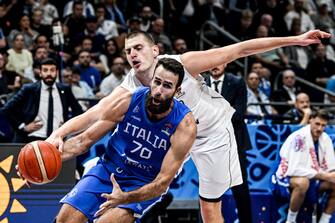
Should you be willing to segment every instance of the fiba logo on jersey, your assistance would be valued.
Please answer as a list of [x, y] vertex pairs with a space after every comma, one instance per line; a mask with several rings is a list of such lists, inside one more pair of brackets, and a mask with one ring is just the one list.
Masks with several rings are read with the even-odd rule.
[[137, 106], [133, 109], [133, 113], [138, 113], [139, 111], [139, 106]]

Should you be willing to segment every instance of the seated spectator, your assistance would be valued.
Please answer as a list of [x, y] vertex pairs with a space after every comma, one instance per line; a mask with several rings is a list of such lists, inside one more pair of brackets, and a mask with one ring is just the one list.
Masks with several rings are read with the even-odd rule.
[[114, 21], [105, 19], [106, 9], [103, 3], [99, 3], [101, 4], [96, 4], [95, 8], [95, 12], [97, 19], [98, 28], [97, 33], [102, 35], [104, 36], [106, 40], [112, 38], [119, 36], [117, 25]]
[[[272, 73], [277, 73], [281, 70], [287, 67], [288, 67], [289, 63], [288, 59], [283, 52], [283, 48], [279, 48], [277, 49], [271, 50], [267, 52], [255, 55], [256, 60], [261, 62], [262, 64], [270, 69]], [[256, 38], [268, 37], [268, 28], [262, 25], [261, 25], [257, 27], [256, 34]]]
[[68, 29], [68, 37], [72, 40], [78, 33], [82, 32], [85, 28], [85, 18], [83, 15], [84, 12], [83, 7], [84, 7], [82, 2], [77, 0], [73, 1], [71, 1], [67, 4], [71, 4], [69, 3], [72, 2], [72, 12], [68, 15], [65, 17], [64, 24]]
[[162, 42], [165, 46], [167, 51], [170, 52], [171, 52], [172, 48], [172, 44], [171, 41], [168, 36], [164, 34], [164, 29], [165, 23], [163, 19], [162, 18], [158, 18], [152, 22], [152, 25], [150, 33], [155, 41], [156, 42]]
[[72, 1], [68, 1], [66, 5], [64, 7], [63, 14], [63, 18], [65, 18], [70, 15], [74, 13], [75, 13], [76, 9], [75, 6], [78, 1], [82, 6], [81, 14], [85, 17], [94, 15], [94, 9], [91, 3], [88, 2], [90, 1], [82, 0], [70, 0]]
[[110, 72], [110, 68], [112, 64], [112, 62], [116, 57], [120, 56], [120, 53], [116, 40], [112, 38], [106, 41], [105, 46], [104, 53], [102, 54], [100, 54], [99, 58], [103, 65], [105, 70], [106, 74], [109, 74]]
[[32, 81], [26, 77], [25, 73], [27, 70], [31, 71], [32, 69], [33, 61], [32, 54], [28, 50], [24, 48], [24, 36], [20, 33], [19, 33], [14, 36], [13, 48], [12, 48], [7, 51], [8, 53], [8, 61], [6, 65], [6, 70], [10, 71], [15, 72], [21, 76], [21, 78], [26, 78], [26, 82]]
[[0, 110], [0, 112], [6, 116], [15, 130], [15, 136], [12, 142], [20, 143], [24, 143], [36, 140], [44, 140], [57, 128], [63, 123], [73, 116], [80, 114], [82, 110], [72, 93], [70, 88], [60, 83], [56, 83], [56, 79], [58, 75], [58, 71], [56, 62], [50, 59], [47, 59], [42, 62], [40, 66], [41, 71], [40, 75], [42, 80], [31, 84], [24, 85]]
[[258, 74], [260, 82], [259, 85], [259, 90], [263, 92], [267, 97], [270, 97], [271, 93], [271, 84], [270, 80], [271, 76], [271, 71], [263, 66], [261, 62], [256, 61], [251, 64], [250, 72], [254, 72]]
[[327, 204], [318, 223], [328, 223], [335, 209], [335, 157], [333, 144], [331, 139], [328, 134], [324, 132], [328, 122], [328, 114], [324, 111], [320, 110], [311, 116], [310, 124], [292, 133], [285, 141], [280, 150], [280, 155], [281, 161], [275, 175], [277, 179], [277, 186], [283, 188], [287, 195], [289, 192], [290, 199], [289, 208], [286, 223], [295, 223], [299, 211], [305, 199], [312, 202], [316, 202], [317, 198], [318, 192], [326, 192], [328, 196]]
[[30, 18], [26, 15], [24, 15], [20, 18], [19, 25], [19, 29], [13, 29], [9, 34], [7, 39], [8, 41], [8, 45], [11, 47], [15, 46], [14, 45], [15, 38], [18, 33], [21, 33], [23, 36], [24, 44], [24, 48], [27, 49], [31, 50], [33, 47], [33, 40], [38, 36], [38, 32], [32, 29], [30, 22]]
[[143, 31], [148, 32], [150, 30], [152, 21], [158, 16], [153, 12], [150, 6], [144, 5], [139, 15], [141, 19], [140, 29]]
[[[304, 73], [304, 71], [306, 68], [312, 53], [309, 47], [295, 46], [289, 46], [283, 48], [284, 52], [289, 61], [289, 65], [290, 65], [292, 69], [298, 70], [300, 73]], [[302, 34], [301, 29], [301, 22], [300, 18], [294, 18], [291, 25], [290, 34], [293, 35], [298, 35]]]
[[291, 109], [284, 114], [285, 118], [289, 120], [288, 122], [292, 124], [297, 124], [304, 125], [308, 123], [312, 112], [310, 105], [310, 101], [309, 97], [306, 93], [300, 92], [302, 93], [297, 94], [294, 106], [295, 107]]
[[42, 15], [42, 19], [41, 24], [45, 25], [49, 25], [49, 27], [52, 23], [52, 21], [59, 18], [59, 16], [57, 8], [46, 0], [41, 0], [36, 3], [36, 7], [41, 9], [43, 13]]
[[0, 95], [3, 94], [11, 93], [12, 92], [16, 92], [21, 86], [21, 79], [19, 75], [15, 72], [11, 71], [9, 71], [5, 69], [7, 61], [7, 55], [5, 54], [0, 53]]
[[111, 93], [114, 89], [122, 83], [126, 74], [125, 65], [125, 60], [121, 57], [117, 57], [113, 60], [112, 64], [111, 69], [112, 72], [106, 77], [102, 80], [100, 87], [100, 92], [96, 93], [97, 97], [101, 98], [106, 96]]
[[97, 92], [99, 88], [101, 81], [101, 75], [99, 71], [97, 69], [90, 65], [91, 61], [91, 56], [89, 51], [83, 50], [79, 52], [78, 57], [78, 61], [79, 63], [77, 67], [79, 68], [80, 72], [81, 80], [85, 81], [93, 90], [95, 92]]
[[33, 10], [33, 14], [31, 20], [31, 25], [32, 29], [36, 31], [37, 33], [42, 34], [50, 38], [52, 34], [52, 30], [50, 25], [46, 25], [42, 24], [43, 14], [42, 8], [41, 10], [40, 8], [36, 8]]
[[[77, 67], [73, 67], [75, 68], [72, 68], [72, 73], [70, 83], [71, 88], [73, 95], [74, 93], [75, 98], [93, 99], [96, 97], [95, 96], [91, 88], [86, 82], [82, 81], [81, 80], [80, 71]], [[90, 101], [81, 100], [79, 103], [84, 111], [86, 111], [90, 106]]]
[[173, 46], [174, 54], [182, 54], [188, 51], [188, 48], [186, 43], [184, 39], [180, 38], [176, 38], [173, 42]]
[[[297, 93], [300, 92], [300, 87], [299, 87], [295, 85], [296, 81], [295, 76], [296, 76], [293, 70], [287, 69], [282, 72], [282, 84], [278, 89], [278, 90], [272, 92], [271, 97], [271, 101], [278, 102], [287, 102], [288, 105], [292, 105], [295, 103], [296, 99]], [[275, 108], [279, 113], [279, 114], [283, 114], [288, 111], [291, 107], [292, 106], [274, 106]]]
[[[321, 44], [318, 44], [313, 46], [314, 50], [313, 54], [315, 57], [310, 60], [307, 66], [305, 79], [309, 81], [322, 87], [325, 87], [328, 80], [334, 73], [335, 75], [335, 62], [332, 62], [334, 61], [328, 59], [326, 55], [326, 49], [325, 45]], [[324, 100], [324, 93], [320, 91], [313, 88], [306, 88], [305, 91], [308, 92], [311, 97], [311, 101], [314, 102], [323, 102]]]
[[269, 103], [269, 99], [268, 98], [263, 92], [259, 90], [259, 83], [260, 83], [258, 74], [254, 72], [252, 72], [247, 75], [247, 82], [246, 80], [247, 86], [247, 105], [248, 103], [247, 110], [247, 115], [260, 116], [265, 116], [273, 114], [276, 114], [277, 112], [272, 106], [268, 105], [248, 105], [251, 103]]

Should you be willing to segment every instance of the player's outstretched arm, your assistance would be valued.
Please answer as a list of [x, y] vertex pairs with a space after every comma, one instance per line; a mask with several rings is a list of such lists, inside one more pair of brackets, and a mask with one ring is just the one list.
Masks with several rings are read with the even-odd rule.
[[91, 126], [81, 133], [67, 140], [64, 144], [64, 148], [62, 154], [62, 160], [64, 161], [72, 158], [86, 152], [92, 145], [116, 126], [119, 122], [123, 120], [124, 116], [128, 109], [131, 99], [132, 94], [128, 91], [126, 91], [121, 94], [118, 94], [118, 98], [110, 102], [100, 109], [100, 113], [98, 118]]
[[331, 34], [318, 30], [312, 30], [303, 34], [295, 36], [283, 37], [274, 37], [258, 38], [245, 41], [223, 47], [204, 51], [192, 51], [181, 55], [181, 59], [183, 64], [185, 68], [189, 73], [193, 75], [197, 75], [202, 72], [204, 72], [224, 63], [229, 63], [239, 58], [240, 58], [268, 51], [278, 48], [287, 46], [296, 45], [304, 46], [312, 44], [320, 43], [320, 39], [326, 38], [330, 38]]
[[66, 136], [75, 135], [85, 130], [91, 126], [100, 119], [104, 115], [104, 111], [106, 107], [108, 107], [120, 97], [120, 95], [127, 93], [128, 91], [121, 87], [117, 87], [111, 94], [99, 101], [99, 103], [88, 110], [84, 113], [71, 119], [63, 124], [61, 127], [56, 130], [50, 135], [46, 141], [54, 145], [63, 151], [64, 143], [63, 141]]
[[184, 118], [177, 128], [175, 133], [171, 137], [171, 146], [163, 161], [160, 172], [154, 180], [150, 183], [136, 190], [127, 192], [122, 192], [112, 175], [111, 179], [113, 184], [113, 192], [110, 194], [102, 194], [103, 197], [107, 198], [107, 201], [100, 206], [100, 210], [97, 212], [97, 216], [101, 215], [109, 209], [115, 207], [120, 204], [124, 204], [143, 201], [151, 199], [161, 195], [165, 192], [179, 169], [183, 163], [189, 152], [192, 146], [196, 136], [196, 124], [192, 114], [188, 113]]

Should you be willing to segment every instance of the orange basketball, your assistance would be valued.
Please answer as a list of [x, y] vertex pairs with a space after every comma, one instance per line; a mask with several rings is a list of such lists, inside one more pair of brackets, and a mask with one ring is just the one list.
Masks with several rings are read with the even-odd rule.
[[59, 174], [62, 166], [61, 155], [59, 151], [56, 147], [49, 143], [45, 141], [34, 141], [25, 145], [20, 151], [18, 159], [18, 163], [19, 171], [24, 178], [31, 183], [36, 184], [44, 184], [50, 182], [56, 178]]

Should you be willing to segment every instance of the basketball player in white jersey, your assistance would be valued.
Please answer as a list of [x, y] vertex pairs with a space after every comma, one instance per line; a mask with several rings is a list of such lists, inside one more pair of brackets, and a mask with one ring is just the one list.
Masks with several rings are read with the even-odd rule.
[[[321, 38], [329, 38], [330, 34], [317, 30], [313, 30], [297, 36], [260, 38], [250, 40], [219, 48], [203, 51], [193, 51], [180, 55], [168, 56], [176, 59], [183, 64], [186, 72], [181, 91], [177, 98], [182, 101], [191, 109], [198, 124], [197, 129], [197, 137], [192, 150], [191, 156], [199, 172], [199, 192], [202, 217], [205, 223], [214, 222], [223, 222], [221, 211], [221, 196], [230, 187], [242, 183], [242, 180], [234, 134], [230, 120], [234, 110], [224, 98], [206, 86], [199, 74], [222, 64], [226, 64], [239, 58], [268, 51], [276, 48], [293, 45], [305, 46], [311, 44], [319, 43]], [[149, 34], [142, 32], [135, 32], [127, 35], [125, 45], [127, 59], [132, 69], [121, 86], [116, 89], [95, 106], [83, 114], [74, 118], [66, 123], [52, 134], [47, 140], [62, 149], [64, 136], [85, 130], [99, 119], [101, 115], [99, 103], [110, 103], [126, 91], [133, 91], [139, 86], [149, 86], [158, 58], [159, 51]]]

